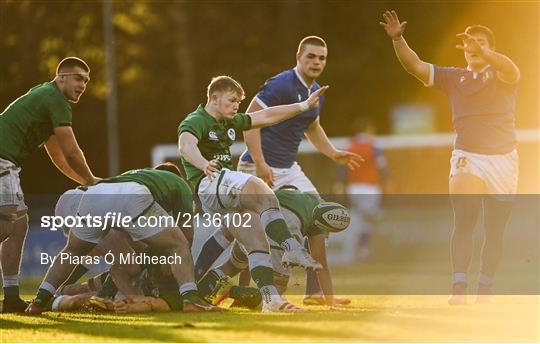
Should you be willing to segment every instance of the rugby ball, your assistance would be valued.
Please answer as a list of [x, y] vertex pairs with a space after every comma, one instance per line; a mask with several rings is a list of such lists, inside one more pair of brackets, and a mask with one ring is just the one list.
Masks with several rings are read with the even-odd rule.
[[349, 212], [345, 207], [338, 203], [330, 202], [322, 202], [314, 208], [313, 213], [313, 219], [314, 223], [317, 227], [330, 232], [339, 232], [345, 230], [349, 226], [350, 220], [350, 216]]

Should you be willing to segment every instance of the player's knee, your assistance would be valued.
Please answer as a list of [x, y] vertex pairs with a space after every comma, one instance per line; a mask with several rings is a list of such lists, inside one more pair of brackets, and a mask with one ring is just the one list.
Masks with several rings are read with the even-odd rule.
[[266, 183], [261, 179], [257, 177], [251, 177], [247, 183], [245, 188], [242, 193], [243, 193], [243, 204], [247, 208], [258, 212], [262, 209], [266, 209], [269, 207], [275, 207], [279, 205], [278, 201], [274, 193]]

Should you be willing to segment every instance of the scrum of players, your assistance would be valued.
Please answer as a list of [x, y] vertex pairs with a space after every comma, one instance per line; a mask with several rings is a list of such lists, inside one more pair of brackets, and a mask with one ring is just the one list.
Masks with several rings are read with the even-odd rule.
[[[325, 241], [330, 233], [345, 230], [349, 222], [348, 212], [342, 205], [324, 201], [296, 161], [300, 142], [305, 135], [322, 154], [353, 171], [361, 166], [363, 158], [355, 153], [335, 149], [318, 120], [328, 86], [320, 86], [316, 81], [326, 66], [328, 49], [326, 42], [318, 36], [308, 36], [301, 41], [296, 52], [296, 66], [266, 80], [244, 113], [238, 112], [245, 93], [240, 83], [228, 76], [214, 77], [207, 88], [207, 102], [186, 116], [177, 129], [179, 150], [185, 175], [172, 163], [130, 171], [107, 179], [94, 176], [71, 128], [72, 116], [70, 102], [77, 103], [90, 79], [90, 67], [78, 57], [68, 57], [59, 62], [54, 80], [35, 87], [9, 105], [0, 116], [0, 239], [2, 243], [3, 312], [24, 312], [35, 315], [50, 311], [68, 311], [90, 309], [122, 313], [164, 311], [205, 312], [223, 311], [222, 302], [229, 297], [233, 301], [230, 307], [241, 307], [266, 313], [276, 312], [297, 313], [306, 309], [288, 302], [285, 296], [293, 266], [305, 269], [308, 275], [304, 305], [346, 306], [351, 300], [335, 296], [331, 273], [327, 262]], [[470, 244], [466, 237], [481, 202], [497, 216], [495, 223], [499, 224], [487, 245], [480, 278], [479, 293], [487, 301], [500, 255], [499, 243], [512, 203], [497, 196], [515, 194], [517, 179], [517, 154], [515, 150], [515, 128], [510, 127], [504, 136], [493, 128], [495, 124], [467, 114], [473, 109], [503, 117], [514, 117], [515, 86], [519, 79], [519, 70], [509, 58], [495, 51], [493, 33], [484, 26], [472, 26], [458, 36], [468, 65], [467, 69], [439, 67], [422, 61], [403, 39], [406, 22], [400, 22], [395, 11], [386, 11], [380, 24], [391, 39], [397, 57], [403, 68], [428, 86], [434, 86], [449, 94], [453, 106], [458, 138], [451, 162], [450, 192], [456, 196], [474, 188], [476, 194], [490, 194], [483, 200], [453, 199], [455, 218], [452, 246], [454, 270], [450, 304], [464, 304], [466, 299]], [[62, 227], [68, 241], [58, 256], [111, 256], [142, 255], [147, 257], [180, 256], [182, 263], [113, 263], [109, 270], [82, 283], [77, 281], [88, 271], [89, 265], [58, 259], [53, 260], [32, 302], [22, 300], [19, 293], [19, 269], [28, 223], [27, 209], [19, 182], [20, 164], [43, 144], [57, 169], [82, 186], [65, 192], [56, 203], [55, 216], [104, 216], [111, 212], [127, 214], [133, 219], [145, 216], [175, 216], [196, 211], [212, 215], [249, 214], [249, 226], [233, 225], [219, 226], [205, 242], [195, 263], [191, 251], [194, 234], [192, 223], [148, 226], [135, 222], [101, 231], [87, 225]], [[233, 166], [230, 148], [240, 131], [244, 132], [247, 148], [240, 158], [237, 171]], [[233, 286], [231, 278], [239, 274], [252, 277], [254, 288], [244, 281]], [[486, 105], [486, 100], [496, 91], [501, 103]], [[471, 137], [466, 127], [481, 130], [486, 135]], [[463, 91], [476, 93], [472, 98], [459, 97]], [[224, 262], [215, 266], [222, 252], [227, 252]], [[495, 163], [499, 171], [488, 170]]]

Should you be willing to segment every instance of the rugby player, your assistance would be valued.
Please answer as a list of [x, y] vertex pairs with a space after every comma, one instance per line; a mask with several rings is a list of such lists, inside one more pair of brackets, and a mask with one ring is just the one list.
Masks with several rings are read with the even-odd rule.
[[[326, 231], [315, 224], [313, 216], [314, 210], [321, 202], [320, 198], [311, 193], [301, 192], [293, 186], [286, 185], [275, 192], [282, 213], [294, 237], [301, 243], [306, 237], [310, 244], [312, 257], [321, 264], [323, 268], [315, 273], [323, 292], [322, 300], [318, 300], [317, 304], [323, 304], [331, 306], [337, 306], [350, 303], [348, 299], [334, 297], [333, 284], [330, 270], [327, 261], [325, 240], [326, 236]], [[231, 244], [234, 239], [224, 228], [218, 230], [204, 243], [196, 263], [197, 278], [208, 271], [206, 275], [198, 282], [200, 291], [214, 289], [220, 278], [227, 276], [232, 277], [248, 268], [248, 264], [245, 249], [235, 241], [228, 261], [220, 266], [209, 271], [208, 270], [226, 248]], [[281, 264], [281, 258], [283, 254], [283, 249], [273, 241], [269, 239], [274, 273], [274, 279], [280, 293], [284, 293], [287, 287], [291, 272]]]
[[449, 186], [454, 213], [454, 225], [451, 242], [451, 250], [453, 269], [453, 286], [449, 304], [465, 304], [468, 280], [467, 274], [472, 254], [473, 241], [471, 237], [483, 204], [485, 239], [482, 249], [481, 273], [479, 280], [477, 302], [488, 302], [493, 279], [501, 258], [503, 242], [503, 235], [517, 189], [518, 167], [518, 154], [516, 148], [515, 107], [520, 71], [511, 59], [495, 50], [495, 37], [490, 29], [481, 25], [471, 25], [456, 37], [463, 42], [455, 47], [463, 51], [468, 67], [442, 67], [422, 61], [408, 45], [403, 35], [407, 22], [400, 22], [395, 11], [386, 11], [380, 24], [391, 39], [397, 57], [405, 70], [414, 76], [426, 86], [438, 88], [447, 94], [451, 105], [453, 125], [457, 135], [451, 159]]
[[[214, 311], [218, 309], [199, 298], [194, 278], [193, 265], [189, 243], [180, 229], [169, 224], [158, 223], [157, 227], [137, 221], [139, 217], [160, 217], [165, 218], [171, 213], [174, 218], [183, 213], [191, 214], [193, 209], [193, 196], [190, 187], [180, 176], [180, 171], [163, 170], [159, 169], [144, 169], [128, 171], [121, 175], [103, 180], [85, 191], [79, 203], [78, 216], [107, 218], [107, 214], [114, 213], [130, 217], [132, 221], [127, 224], [123, 222], [105, 222], [106, 229], [119, 228], [128, 233], [134, 241], [141, 241], [152, 247], [162, 250], [168, 256], [180, 256], [183, 262], [170, 265], [184, 302], [184, 311]], [[45, 309], [44, 307], [53, 296], [58, 288], [66, 279], [76, 265], [71, 258], [63, 262], [59, 259], [55, 259], [39, 288], [36, 296], [25, 312], [32, 314], [41, 314]], [[72, 257], [84, 256], [98, 244], [106, 232], [86, 222], [85, 226], [81, 227], [76, 226], [71, 229], [66, 246], [57, 257], [63, 254]]]
[[[320, 106], [309, 110], [280, 123], [260, 129], [256, 128], [245, 132], [244, 136], [247, 146], [238, 163], [238, 171], [255, 175], [259, 177], [275, 190], [285, 185], [292, 185], [304, 192], [309, 192], [317, 194], [317, 190], [296, 161], [300, 142], [305, 136], [315, 146], [317, 150], [340, 165], [344, 165], [351, 169], [358, 167], [363, 158], [353, 153], [336, 149], [329, 140], [321, 124], [319, 118], [324, 100], [322, 96]], [[307, 36], [302, 39], [298, 46], [296, 54], [296, 66], [277, 75], [267, 80], [250, 103], [247, 112], [254, 112], [268, 107], [293, 103], [307, 99], [314, 92], [321, 87], [316, 80], [323, 72], [327, 62], [328, 51], [326, 42], [319, 36]], [[321, 289], [313, 272], [307, 271], [306, 301], [321, 294]], [[309, 249], [308, 242], [305, 246]]]
[[72, 109], [70, 103], [77, 103], [84, 92], [89, 80], [90, 67], [84, 61], [76, 57], [66, 57], [58, 64], [55, 77], [52, 81], [36, 86], [10, 104], [0, 115], [0, 230], [1, 254], [0, 260], [2, 271], [4, 298], [2, 312], [23, 312], [27, 305], [19, 296], [19, 272], [24, 243], [28, 228], [27, 207], [25, 203], [19, 177], [22, 163], [36, 150], [43, 145], [55, 166], [65, 175], [79, 184], [92, 184], [100, 179], [93, 175], [78, 144], [72, 129]]
[[241, 102], [244, 97], [244, 91], [238, 82], [228, 76], [220, 76], [212, 79], [207, 91], [207, 102], [205, 106], [200, 106], [179, 125], [178, 130], [181, 159], [189, 181], [193, 184], [198, 193], [203, 209], [207, 214], [230, 214], [234, 212], [246, 212], [251, 215], [250, 228], [230, 228], [232, 233], [248, 250], [250, 271], [263, 296], [263, 312], [285, 311], [292, 312], [300, 310], [281, 297], [274, 285], [273, 274], [266, 235], [280, 245], [286, 251], [283, 257], [283, 263], [293, 264], [312, 269], [322, 268], [292, 236], [279, 210], [279, 204], [272, 190], [260, 178], [233, 170], [230, 148], [238, 132], [271, 125], [318, 106], [319, 98], [329, 86], [322, 87], [312, 93], [308, 99], [302, 102], [274, 107], [251, 113], [237, 113]]

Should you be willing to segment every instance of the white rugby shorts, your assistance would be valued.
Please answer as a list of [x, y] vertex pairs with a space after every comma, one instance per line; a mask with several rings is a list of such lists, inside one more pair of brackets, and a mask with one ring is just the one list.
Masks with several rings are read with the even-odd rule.
[[485, 182], [487, 188], [487, 192], [495, 198], [502, 199], [506, 199], [503, 195], [510, 196], [515, 195], [517, 191], [518, 175], [519, 169], [518, 165], [519, 161], [517, 150], [501, 155], [488, 155], [469, 152], [457, 149], [455, 149], [450, 160], [451, 169], [450, 170], [450, 178], [459, 173], [469, 173], [479, 177]]
[[[126, 216], [130, 216], [132, 221], [128, 226], [121, 228], [113, 227], [116, 229], [124, 230], [136, 241], [142, 240], [150, 237], [165, 230], [169, 221], [157, 221], [160, 217], [165, 218], [169, 215], [154, 199], [150, 191], [146, 186], [133, 182], [126, 182], [124, 183], [102, 183], [89, 187], [87, 191], [83, 194], [78, 207], [78, 215], [84, 217], [89, 215], [95, 217], [100, 217], [103, 222], [108, 212], [111, 213], [121, 214], [122, 217]], [[107, 231], [100, 228], [88, 226], [84, 227], [76, 227], [71, 228], [72, 233], [79, 239], [97, 244]], [[143, 216], [147, 218], [139, 223], [138, 218]], [[157, 218], [149, 220], [151, 216]]]
[[22, 170], [11, 161], [0, 158], [0, 206], [17, 205], [16, 212], [25, 211], [28, 209], [24, 201], [24, 195], [21, 187], [19, 173]]
[[212, 214], [219, 213], [228, 213], [236, 210], [241, 210], [240, 197], [242, 190], [252, 175], [223, 168], [220, 172], [216, 172], [211, 180], [206, 176], [200, 181], [198, 189], [198, 195], [204, 212]]
[[[286, 185], [291, 185], [299, 189], [300, 191], [305, 192], [318, 194], [317, 190], [311, 181], [307, 177], [298, 163], [296, 162], [289, 168], [277, 168], [271, 167], [273, 172], [274, 180], [274, 184], [273, 189], [276, 190]], [[240, 171], [252, 175], [256, 175], [255, 163], [244, 162], [240, 160], [238, 164], [238, 171]]]

